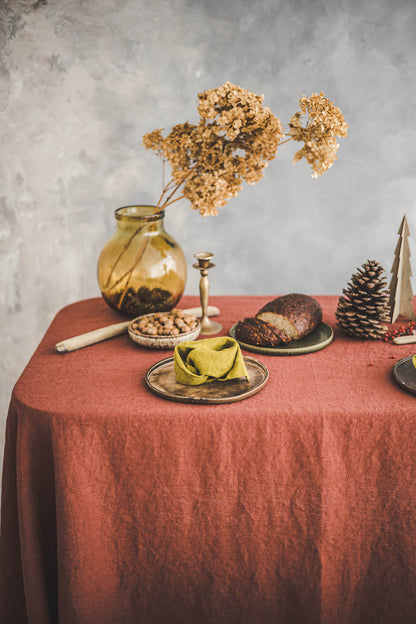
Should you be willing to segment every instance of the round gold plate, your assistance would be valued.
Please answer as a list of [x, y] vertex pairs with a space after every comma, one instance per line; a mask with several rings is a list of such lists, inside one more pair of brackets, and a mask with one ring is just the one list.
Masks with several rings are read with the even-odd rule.
[[249, 380], [242, 378], [223, 381], [216, 380], [197, 386], [189, 386], [177, 383], [174, 368], [174, 357], [167, 358], [156, 363], [148, 370], [145, 376], [145, 381], [149, 389], [155, 394], [168, 400], [187, 403], [212, 404], [220, 404], [236, 402], [247, 398], [259, 392], [267, 382], [269, 375], [267, 368], [260, 362], [250, 357], [244, 356], [246, 367], [249, 374]]

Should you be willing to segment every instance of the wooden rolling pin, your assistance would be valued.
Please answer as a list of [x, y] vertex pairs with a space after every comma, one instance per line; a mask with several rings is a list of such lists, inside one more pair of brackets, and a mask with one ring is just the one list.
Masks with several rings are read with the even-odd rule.
[[[65, 353], [79, 349], [99, 342], [125, 333], [127, 332], [130, 321], [125, 321], [120, 323], [114, 324], [91, 331], [80, 335], [63, 340], [55, 345], [55, 349], [60, 353]], [[202, 313], [201, 307], [194, 307], [183, 310], [184, 313], [191, 314], [201, 317]], [[215, 316], [220, 314], [219, 309], [215, 306], [208, 306], [208, 316]]]

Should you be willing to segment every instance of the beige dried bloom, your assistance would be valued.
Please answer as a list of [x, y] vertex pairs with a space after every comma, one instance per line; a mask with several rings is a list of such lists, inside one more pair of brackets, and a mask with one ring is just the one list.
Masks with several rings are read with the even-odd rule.
[[[190, 201], [191, 207], [205, 216], [218, 214], [218, 209], [239, 193], [244, 182], [255, 185], [262, 177], [269, 162], [275, 158], [279, 144], [285, 136], [290, 140], [303, 142], [304, 146], [294, 155], [293, 163], [304, 158], [311, 164], [314, 178], [320, 175], [330, 167], [335, 159], [338, 146], [335, 136], [347, 136], [347, 126], [340, 110], [321, 93], [315, 93], [309, 98], [303, 97], [299, 100], [300, 110], [291, 117], [289, 134], [285, 135], [281, 122], [263, 103], [263, 96], [259, 96], [231, 83], [227, 82], [218, 88], [206, 90], [198, 95], [198, 112], [201, 120], [195, 125], [188, 122], [174, 126], [165, 138], [159, 128], [143, 136], [144, 147], [153, 150], [171, 165], [172, 177], [163, 190], [156, 208], [161, 209], [184, 197]], [[302, 118], [308, 114], [306, 126], [302, 126]]]
[[[254, 184], [260, 180], [269, 161], [275, 158], [278, 145], [284, 135], [280, 120], [272, 114], [269, 108], [263, 106], [263, 97], [227, 82], [219, 88], [206, 90], [198, 95], [198, 111], [201, 119], [197, 125], [187, 123], [174, 126], [165, 139], [159, 129], [143, 136], [143, 144], [148, 149], [152, 149], [170, 163], [172, 172], [172, 179], [166, 186], [158, 203], [158, 208], [162, 208], [184, 196], [189, 200], [193, 209], [198, 210], [204, 216], [218, 214], [218, 208], [224, 205], [241, 190], [243, 182]], [[181, 194], [176, 200], [171, 198], [181, 188]]]
[[[291, 118], [289, 126], [289, 135], [295, 141], [303, 142], [304, 146], [294, 155], [293, 164], [304, 158], [311, 165], [313, 172], [313, 177], [317, 177], [329, 169], [337, 158], [336, 154], [339, 147], [336, 137], [346, 137], [348, 126], [339, 108], [332, 103], [322, 92], [318, 94], [314, 92], [310, 98], [303, 96], [299, 101], [300, 111], [295, 113]], [[302, 118], [307, 114], [306, 126], [302, 125]]]

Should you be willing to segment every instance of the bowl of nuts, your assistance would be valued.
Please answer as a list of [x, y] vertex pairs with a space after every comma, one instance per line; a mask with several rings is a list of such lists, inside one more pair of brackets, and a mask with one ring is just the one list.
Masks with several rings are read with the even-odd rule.
[[178, 344], [185, 341], [196, 339], [201, 331], [200, 323], [196, 316], [187, 313], [179, 309], [174, 309], [169, 312], [160, 312], [143, 315], [136, 318], [129, 322], [128, 331], [131, 338], [137, 343], [143, 346], [154, 349], [172, 349]]

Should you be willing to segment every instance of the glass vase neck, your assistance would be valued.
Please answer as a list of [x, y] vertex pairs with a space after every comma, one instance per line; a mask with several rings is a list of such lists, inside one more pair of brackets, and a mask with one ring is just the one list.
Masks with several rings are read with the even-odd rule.
[[122, 222], [142, 222], [149, 223], [159, 221], [164, 218], [164, 210], [158, 210], [156, 206], [150, 205], [131, 205], [118, 208], [114, 212], [116, 220]]

